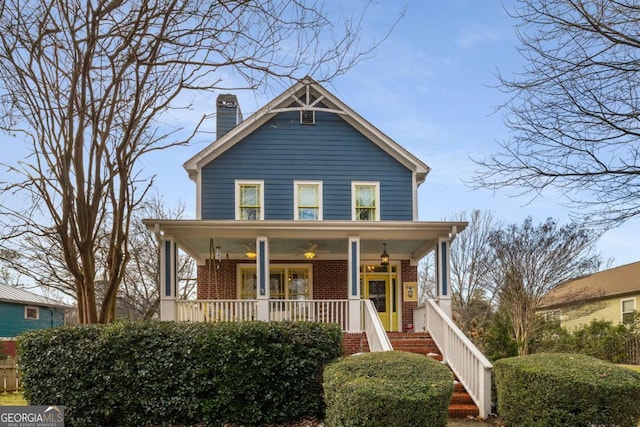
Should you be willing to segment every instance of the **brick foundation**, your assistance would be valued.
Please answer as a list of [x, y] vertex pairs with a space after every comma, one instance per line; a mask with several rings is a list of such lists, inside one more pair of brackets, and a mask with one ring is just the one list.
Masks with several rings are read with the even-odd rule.
[[368, 343], [365, 332], [359, 333], [353, 333], [343, 332], [342, 336], [343, 340], [342, 347], [342, 352], [343, 356], [346, 356], [358, 353], [369, 352], [369, 348]]

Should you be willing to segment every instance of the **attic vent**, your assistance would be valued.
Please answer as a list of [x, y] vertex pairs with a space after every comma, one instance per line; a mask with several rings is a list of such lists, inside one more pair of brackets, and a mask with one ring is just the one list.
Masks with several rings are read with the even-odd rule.
[[304, 125], [311, 125], [315, 124], [315, 111], [311, 110], [301, 110], [300, 113], [300, 123]]

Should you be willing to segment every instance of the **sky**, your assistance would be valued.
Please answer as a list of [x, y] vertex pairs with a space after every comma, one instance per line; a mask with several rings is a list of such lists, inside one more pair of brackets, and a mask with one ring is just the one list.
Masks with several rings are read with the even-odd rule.
[[[560, 223], [568, 222], [568, 212], [558, 195], [551, 190], [535, 200], [509, 197], [517, 190], [472, 190], [465, 182], [471, 181], [477, 167], [471, 159], [481, 159], [499, 150], [497, 142], [509, 137], [501, 114], [495, 108], [505, 101], [505, 95], [496, 88], [498, 71], [507, 77], [521, 71], [525, 63], [517, 51], [518, 42], [514, 29], [515, 20], [508, 16], [502, 3], [509, 5], [511, 1], [471, 0], [425, 1], [420, 0], [380, 0], [371, 2], [362, 23], [361, 37], [364, 44], [380, 40], [406, 7], [405, 13], [386, 40], [366, 59], [325, 86], [360, 115], [431, 167], [431, 172], [418, 191], [419, 220], [440, 221], [466, 210], [480, 209], [493, 212], [496, 218], [506, 223], [520, 223], [530, 215], [537, 224], [552, 216]], [[190, 146], [173, 148], [147, 157], [142, 164], [146, 174], [156, 174], [155, 185], [167, 204], [186, 203], [188, 217], [195, 217], [195, 186], [181, 165], [213, 141], [213, 134], [198, 135]], [[604, 234], [597, 246], [603, 257], [613, 259], [612, 267], [640, 260], [637, 249], [640, 234], [638, 218]], [[236, 92], [245, 118], [276, 96], [291, 83], [273, 85], [259, 92]], [[214, 112], [217, 93], [193, 97], [194, 110], [167, 119], [193, 124], [205, 113]], [[331, 16], [337, 18], [361, 8], [367, 3], [363, 0], [326, 0], [324, 4]]]

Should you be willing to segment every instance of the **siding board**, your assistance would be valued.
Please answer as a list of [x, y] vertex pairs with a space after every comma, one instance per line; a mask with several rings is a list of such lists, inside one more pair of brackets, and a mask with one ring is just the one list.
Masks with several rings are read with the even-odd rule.
[[324, 198], [324, 220], [351, 220], [351, 181], [380, 181], [381, 220], [413, 220], [412, 185], [412, 172], [394, 159], [335, 114], [316, 112], [316, 125], [300, 125], [298, 112], [288, 112], [279, 114], [207, 165], [202, 168], [202, 219], [233, 219], [235, 215], [234, 199], [235, 195], [234, 183], [236, 179], [260, 179], [265, 181], [265, 219], [293, 219], [293, 180], [323, 180]]

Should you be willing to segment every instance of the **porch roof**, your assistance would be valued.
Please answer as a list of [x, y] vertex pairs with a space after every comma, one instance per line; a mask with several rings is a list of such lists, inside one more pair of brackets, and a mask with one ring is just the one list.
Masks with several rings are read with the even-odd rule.
[[221, 248], [223, 256], [232, 259], [246, 259], [245, 252], [255, 247], [256, 237], [263, 236], [268, 237], [270, 258], [275, 261], [281, 260], [304, 259], [304, 250], [310, 245], [315, 245], [316, 259], [347, 259], [349, 237], [360, 237], [360, 255], [362, 260], [379, 258], [383, 243], [387, 243], [387, 248], [392, 260], [409, 259], [415, 263], [435, 248], [439, 238], [453, 238], [467, 226], [467, 222], [395, 221], [356, 222], [352, 221], [299, 221], [277, 220], [244, 221], [230, 220], [180, 220], [146, 219], [142, 222], [158, 236], [172, 237], [178, 245], [199, 263], [203, 263], [210, 257], [210, 239]]

